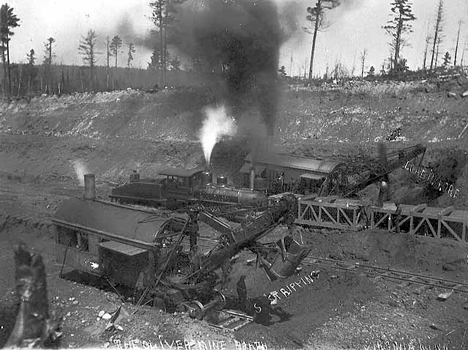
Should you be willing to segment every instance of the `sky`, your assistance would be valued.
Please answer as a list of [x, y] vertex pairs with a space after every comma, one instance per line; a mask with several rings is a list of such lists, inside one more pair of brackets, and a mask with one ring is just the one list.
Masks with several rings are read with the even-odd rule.
[[[27, 54], [31, 48], [35, 50], [38, 62], [42, 64], [44, 53], [44, 44], [49, 37], [55, 38], [55, 63], [82, 65], [82, 60], [78, 53], [79, 42], [89, 29], [93, 29], [98, 35], [98, 51], [105, 53], [105, 42], [107, 36], [119, 35], [124, 41], [119, 65], [126, 65], [128, 43], [144, 38], [155, 26], [149, 19], [151, 12], [148, 0], [11, 0], [7, 3], [14, 8], [14, 12], [20, 20], [20, 26], [15, 28], [11, 43], [11, 61], [25, 63]], [[327, 65], [331, 67], [341, 62], [350, 72], [354, 66], [356, 75], [360, 70], [360, 55], [363, 50], [367, 49], [366, 71], [373, 65], [378, 72], [382, 64], [389, 55], [389, 37], [382, 28], [390, 17], [390, 0], [341, 0], [342, 5], [326, 13], [326, 17], [329, 24], [328, 28], [319, 33], [314, 63], [314, 72], [321, 75], [325, 72]], [[297, 14], [297, 29], [282, 46], [280, 53], [280, 66], [284, 65], [288, 75], [302, 75], [305, 69], [308, 70], [312, 39], [312, 35], [305, 33], [301, 28], [307, 24], [305, 18], [307, 6], [314, 6], [315, 0], [273, 0], [277, 3], [280, 14], [290, 9]], [[428, 30], [432, 32], [437, 8], [438, 0], [413, 0], [413, 12], [417, 19], [413, 23], [413, 33], [407, 36], [410, 46], [403, 48], [401, 55], [407, 59], [410, 68], [414, 69], [422, 66], [424, 47]], [[467, 19], [461, 26], [460, 45], [459, 52], [464, 47], [468, 48], [468, 0], [444, 0], [444, 36], [441, 52], [449, 51], [453, 54], [460, 20]], [[137, 45], [133, 67], [146, 68], [150, 60], [151, 49]], [[105, 55], [98, 57], [98, 65], [105, 65]], [[466, 51], [465, 62], [468, 62], [468, 51]]]

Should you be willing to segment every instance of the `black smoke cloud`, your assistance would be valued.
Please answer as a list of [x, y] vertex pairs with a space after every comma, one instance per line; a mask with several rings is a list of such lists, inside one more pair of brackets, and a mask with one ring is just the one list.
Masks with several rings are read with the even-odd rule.
[[265, 124], [269, 135], [273, 135], [277, 108], [278, 91], [277, 80], [277, 75], [279, 60], [279, 50], [286, 37], [285, 33], [282, 29], [275, 4], [269, 0], [192, 0], [183, 4], [177, 12], [171, 35], [171, 42], [177, 49], [181, 53], [188, 57], [201, 59], [206, 69], [219, 71], [223, 66], [227, 85], [227, 94], [226, 99], [236, 114], [242, 114], [250, 107], [257, 106]]

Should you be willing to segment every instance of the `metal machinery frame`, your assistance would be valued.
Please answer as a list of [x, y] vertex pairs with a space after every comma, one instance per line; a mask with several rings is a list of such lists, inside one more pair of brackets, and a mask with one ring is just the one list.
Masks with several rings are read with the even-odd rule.
[[382, 229], [419, 235], [431, 236], [437, 238], [450, 238], [462, 242], [468, 243], [467, 231], [468, 225], [468, 211], [456, 210], [452, 207], [444, 208], [428, 207], [425, 203], [417, 206], [400, 204], [400, 214], [395, 204], [387, 202], [381, 207], [373, 206], [362, 201], [341, 199], [334, 197], [301, 198], [298, 203], [298, 218], [295, 223], [302, 225], [358, 231], [365, 228]]

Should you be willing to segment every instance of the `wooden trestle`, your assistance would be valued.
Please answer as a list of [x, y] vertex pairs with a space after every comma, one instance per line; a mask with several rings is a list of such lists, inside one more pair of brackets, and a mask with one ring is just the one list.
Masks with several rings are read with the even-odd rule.
[[399, 215], [395, 203], [386, 202], [381, 208], [359, 200], [346, 199], [335, 197], [318, 197], [310, 196], [299, 199], [297, 224], [354, 231], [370, 228], [374, 228], [420, 235], [431, 236], [438, 238], [450, 238], [462, 242], [468, 243], [467, 233], [468, 221], [468, 211], [456, 210], [452, 207], [444, 208], [429, 207], [425, 204], [414, 205], [400, 205], [401, 211]]

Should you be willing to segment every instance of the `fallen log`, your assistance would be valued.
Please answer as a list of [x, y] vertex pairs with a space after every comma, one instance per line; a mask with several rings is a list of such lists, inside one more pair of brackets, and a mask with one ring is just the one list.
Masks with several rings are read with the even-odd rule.
[[52, 319], [49, 314], [45, 266], [41, 255], [30, 253], [25, 245], [22, 243], [15, 248], [15, 271], [16, 293], [20, 301], [19, 311], [17, 315], [15, 325], [11, 334], [4, 348], [44, 347], [46, 342], [50, 340], [55, 341], [60, 334], [56, 330], [58, 325], [57, 321]]

